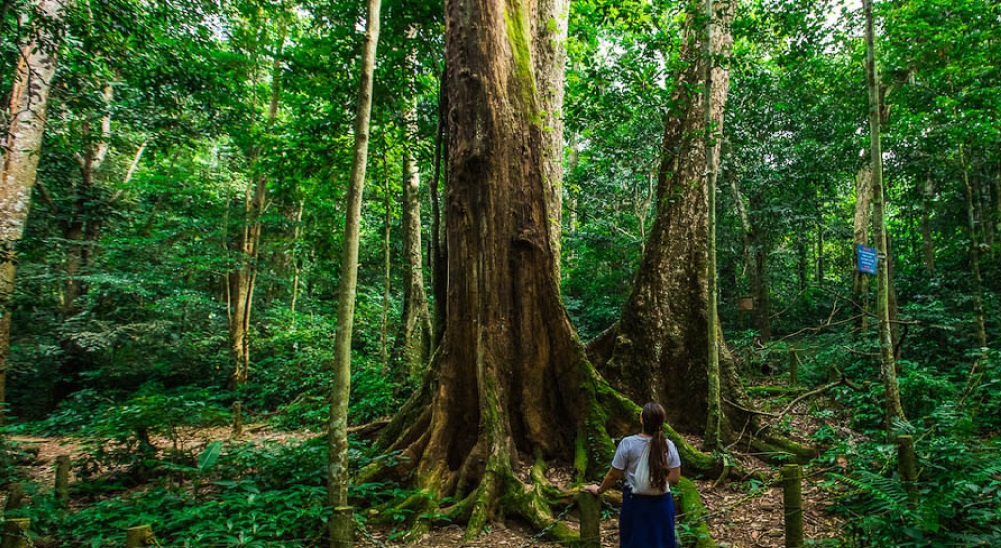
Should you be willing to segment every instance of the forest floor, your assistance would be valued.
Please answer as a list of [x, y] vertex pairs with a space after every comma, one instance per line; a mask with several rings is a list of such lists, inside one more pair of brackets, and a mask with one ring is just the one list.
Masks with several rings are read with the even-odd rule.
[[[775, 547], [784, 546], [782, 491], [775, 468], [746, 453], [740, 453], [741, 447], [732, 448], [736, 462], [748, 472], [757, 472], [758, 479], [747, 478], [743, 481], [726, 481], [718, 484], [711, 480], [695, 480], [708, 513], [707, 520], [714, 539], [721, 547], [744, 548]], [[413, 544], [405, 544], [395, 539], [394, 531], [384, 530], [363, 531], [358, 545], [370, 547], [398, 546], [443, 547], [544, 547], [556, 545], [526, 525], [514, 523], [492, 525], [490, 530], [472, 542], [463, 540], [464, 529], [456, 524], [438, 528]], [[825, 509], [832, 503], [831, 496], [822, 486], [826, 470], [813, 467], [805, 470], [803, 488], [804, 514], [804, 537], [816, 544], [836, 545], [842, 522]], [[30, 480], [49, 486], [54, 481], [56, 456], [67, 453], [74, 459], [85, 454], [85, 448], [72, 438], [57, 438], [14, 436], [11, 440], [23, 447], [37, 448], [38, 455], [27, 469]], [[834, 419], [822, 420], [805, 412], [810, 402], [804, 402], [786, 419], [784, 429], [795, 439], [802, 441], [824, 424], [847, 436], [853, 435], [836, 425]], [[182, 432], [178, 442], [192, 450], [215, 440], [231, 439], [229, 428], [214, 428]], [[316, 434], [275, 431], [260, 425], [249, 425], [242, 439], [248, 441], [299, 439]], [[606, 502], [602, 522], [602, 546], [618, 547], [617, 509]], [[547, 473], [547, 477], [556, 486], [569, 487], [571, 470], [553, 467]], [[574, 530], [579, 526], [576, 509], [571, 508], [559, 518]], [[759, 401], [759, 408], [769, 409], [771, 401]], [[697, 446], [702, 442], [693, 437], [690, 442]]]

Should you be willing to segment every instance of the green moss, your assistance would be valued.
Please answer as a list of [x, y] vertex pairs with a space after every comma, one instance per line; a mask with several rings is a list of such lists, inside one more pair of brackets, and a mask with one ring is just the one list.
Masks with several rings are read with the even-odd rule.
[[[510, 0], [504, 10], [504, 14], [507, 30], [507, 35], [515, 62], [515, 76], [520, 87], [523, 108], [527, 109], [527, 116], [531, 124], [542, 125], [542, 116], [535, 101], [538, 94], [531, 57], [530, 41], [527, 29], [527, 16], [525, 6], [517, 0]], [[512, 14], [509, 10], [512, 6], [516, 12]]]
[[787, 463], [791, 462], [800, 464], [804, 464], [808, 462], [813, 458], [817, 456], [817, 451], [813, 448], [800, 444], [789, 439], [775, 435], [771, 435], [764, 439], [758, 438], [754, 438], [751, 443], [756, 452], [764, 454], [765, 458], [771, 462], [777, 464]]
[[680, 505], [677, 511], [682, 526], [682, 536], [693, 536], [695, 548], [712, 548], [716, 546], [709, 531], [705, 518], [708, 513], [702, 501], [695, 484], [687, 478], [682, 478], [678, 484], [671, 489], [678, 495], [676, 499]]

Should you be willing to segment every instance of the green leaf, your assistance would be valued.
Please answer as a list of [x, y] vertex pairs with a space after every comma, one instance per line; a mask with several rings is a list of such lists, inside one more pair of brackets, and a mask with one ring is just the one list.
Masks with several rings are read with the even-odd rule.
[[222, 441], [215, 441], [210, 443], [200, 455], [197, 462], [197, 466], [200, 471], [205, 472], [211, 469], [217, 462], [221, 453], [222, 445]]

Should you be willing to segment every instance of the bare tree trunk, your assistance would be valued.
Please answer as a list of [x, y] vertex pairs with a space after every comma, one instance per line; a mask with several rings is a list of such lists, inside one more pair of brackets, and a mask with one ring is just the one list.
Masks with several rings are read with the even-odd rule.
[[[530, 20], [530, 31], [533, 37], [531, 56], [538, 92], [539, 110], [545, 130], [542, 134], [540, 145], [543, 149], [541, 167], [543, 179], [547, 184], [547, 217], [550, 227], [554, 256], [554, 275], [559, 282], [561, 273], [562, 210], [564, 141], [563, 105], [564, 101], [565, 68], [567, 56], [568, 17], [559, 16], [546, 19], [535, 17]], [[537, 13], [560, 14], [568, 13], [570, 0], [536, 0]]]
[[447, 82], [447, 64], [442, 73], [439, 86], [439, 103], [433, 172], [429, 187], [432, 207], [431, 238], [429, 249], [429, 262], [431, 267], [432, 287], [434, 302], [431, 350], [437, 349], [441, 343], [446, 325], [447, 289], [447, 242], [442, 221], [443, 212], [440, 203], [440, 188], [442, 179], [447, 177], [447, 170], [443, 170], [443, 164], [448, 164], [448, 152], [447, 119], [448, 105]]
[[[704, 40], [700, 27], [695, 26], [702, 2], [691, 2], [682, 52], [686, 67], [678, 76], [673, 104], [679, 105], [665, 122], [663, 157], [658, 183], [657, 215], [629, 298], [624, 307], [610, 358], [602, 370], [609, 382], [637, 401], [660, 401], [665, 405], [670, 423], [690, 432], [705, 432], [709, 416], [709, 325], [707, 321], [709, 307], [708, 274], [708, 189], [704, 176], [708, 166], [706, 143], [700, 136], [705, 132], [704, 97], [689, 91], [696, 88], [711, 58], [703, 54]], [[721, 130], [725, 103], [729, 86], [729, 74], [725, 67], [715, 66], [712, 72], [711, 123], [717, 133]], [[729, 30], [733, 15], [733, 2], [720, 2], [715, 5], [717, 31], [712, 36], [712, 56], [726, 55], [733, 40]], [[730, 402], [743, 401], [743, 395], [729, 354], [721, 349], [720, 360], [721, 398]], [[731, 433], [733, 421], [748, 415], [736, 407], [726, 406], [722, 428], [725, 436]], [[712, 164], [718, 160], [718, 150], [714, 146]]]
[[304, 199], [300, 199], [295, 215], [295, 223], [292, 242], [293, 246], [292, 257], [293, 272], [292, 289], [292, 293], [290, 307], [293, 323], [295, 320], [300, 284], [300, 278], [302, 267], [302, 260], [297, 251], [298, 244], [301, 232], [301, 225], [305, 201]]
[[730, 183], [742, 229], [744, 244], [744, 250], [746, 269], [748, 273], [750, 290], [753, 300], [753, 308], [751, 312], [753, 327], [758, 330], [762, 342], [767, 342], [771, 340], [770, 308], [770, 297], [767, 282], [767, 250], [758, 237], [758, 232], [752, 223], [747, 208], [744, 204], [744, 198], [735, 176], [730, 176]]
[[886, 405], [886, 426], [888, 434], [892, 433], [894, 419], [906, 422], [900, 399], [891, 331], [891, 321], [889, 301], [890, 289], [889, 251], [886, 224], [884, 217], [884, 196], [882, 174], [882, 156], [880, 139], [881, 117], [881, 105], [879, 77], [876, 67], [872, 7], [872, 0], [863, 0], [866, 22], [866, 70], [868, 83], [870, 135], [871, 147], [870, 153], [874, 228], [877, 232], [877, 244], [879, 254], [877, 300], [877, 314], [879, 325], [880, 352], [885, 389]]
[[453, 522], [467, 522], [466, 536], [478, 535], [486, 523], [509, 516], [521, 518], [564, 542], [580, 537], [553, 519], [541, 474], [533, 473], [533, 487], [514, 472], [521, 455], [535, 460], [537, 472], [543, 472], [546, 459], [573, 461], [580, 480], [605, 470], [614, 447], [607, 432], [627, 429], [640, 409], [613, 391], [591, 367], [562, 305], [554, 272], [554, 234], [549, 216], [552, 182], [545, 179], [543, 166], [552, 150], [541, 145], [545, 128], [535, 81], [546, 81], [533, 73], [563, 67], [532, 65], [533, 42], [549, 38], [529, 32], [545, 28], [546, 20], [566, 18], [567, 12], [532, 11], [532, 2], [521, 0], [448, 0], [446, 4], [446, 55], [448, 64], [449, 128], [447, 329], [427, 380], [381, 435], [387, 449], [404, 455], [393, 474], [410, 478], [423, 495], [408, 502], [417, 515], [433, 509], [446, 496], [456, 503], [442, 510]]
[[963, 145], [961, 143], [959, 153], [966, 199], [967, 221], [970, 242], [969, 247], [969, 256], [973, 279], [973, 305], [975, 332], [977, 342], [980, 348], [987, 348], [987, 342], [982, 290], [983, 280], [981, 273], [980, 256], [980, 245], [976, 223], [975, 198], [969, 175], [969, 166]]
[[11, 303], [15, 286], [16, 248], [23, 235], [29, 212], [31, 192], [36, 180], [38, 162], [45, 123], [48, 98], [57, 62], [56, 55], [59, 39], [54, 30], [61, 22], [65, 7], [65, 0], [37, 0], [37, 11], [50, 19], [46, 24], [37, 25], [31, 39], [21, 50], [9, 106], [10, 122], [3, 144], [3, 162], [0, 168], [0, 424], [4, 419], [6, 373], [10, 350]]
[[382, 161], [384, 185], [383, 192], [384, 219], [383, 236], [383, 255], [384, 259], [383, 270], [383, 294], [380, 327], [380, 356], [384, 373], [388, 373], [390, 368], [389, 339], [388, 323], [391, 294], [391, 269], [392, 265], [391, 242], [392, 218], [392, 196], [386, 149], [389, 145], [384, 140], [382, 154]]
[[[249, 336], [252, 308], [258, 270], [262, 229], [262, 218], [265, 212], [267, 195], [267, 176], [256, 174], [248, 185], [244, 198], [244, 217], [243, 228], [236, 246], [238, 267], [227, 274], [227, 305], [230, 345], [234, 365], [229, 387], [236, 389], [246, 383], [249, 377], [250, 359], [250, 341]], [[279, 35], [272, 67], [270, 99], [267, 121], [269, 129], [277, 119], [281, 88], [281, 58], [285, 36], [283, 31]], [[258, 162], [261, 148], [257, 147], [251, 154], [253, 165]]]
[[935, 270], [935, 250], [932, 230], [930, 220], [934, 195], [934, 184], [931, 176], [927, 176], [923, 189], [922, 199], [921, 222], [922, 245], [925, 271], [932, 274]]
[[713, 114], [713, 75], [716, 64], [713, 57], [713, 43], [712, 28], [714, 17], [713, 0], [705, 0], [706, 22], [703, 55], [706, 59], [702, 75], [705, 85], [702, 108], [704, 118], [703, 122], [706, 170], [708, 243], [707, 260], [708, 279], [707, 284], [708, 299], [707, 308], [708, 355], [707, 374], [708, 383], [707, 406], [707, 424], [705, 432], [705, 446], [707, 451], [716, 451], [721, 447], [723, 436], [722, 428], [723, 416], [720, 371], [720, 352], [723, 341], [718, 315], [717, 265], [716, 250], [716, 193], [718, 152], [716, 146], [716, 141], [722, 134], [722, 128], [714, 125]]
[[[856, 198], [853, 231], [853, 240], [856, 245], [869, 245], [869, 227], [871, 219], [872, 199], [872, 172], [871, 159], [860, 167], [856, 174], [855, 182]], [[852, 302], [856, 305], [859, 316], [858, 326], [863, 334], [869, 331], [869, 280], [866, 274], [859, 271], [857, 254], [853, 248], [852, 253]]]
[[[411, 100], [403, 114], [405, 131], [404, 150], [402, 227], [405, 261], [403, 277], [404, 296], [403, 305], [402, 329], [396, 343], [406, 369], [415, 379], [424, 370], [430, 357], [432, 328], [424, 282], [422, 257], [420, 192], [420, 175], [414, 151], [418, 143], [418, 132], [415, 100]], [[416, 50], [412, 50], [407, 64], [411, 67], [416, 64]], [[412, 37], [415, 29], [411, 27], [408, 37]]]
[[333, 380], [330, 396], [330, 416], [328, 426], [327, 502], [334, 515], [329, 521], [329, 540], [331, 548], [345, 548], [353, 545], [353, 513], [347, 499], [349, 480], [347, 427], [348, 423], [347, 413], [350, 393], [351, 345], [356, 294], [361, 210], [368, 154], [374, 68], [380, 29], [381, 0], [369, 0], [356, 108], [354, 155], [352, 165], [350, 184], [346, 200], [346, 216], [343, 251], [338, 292], [338, 310], [334, 360], [331, 365]]

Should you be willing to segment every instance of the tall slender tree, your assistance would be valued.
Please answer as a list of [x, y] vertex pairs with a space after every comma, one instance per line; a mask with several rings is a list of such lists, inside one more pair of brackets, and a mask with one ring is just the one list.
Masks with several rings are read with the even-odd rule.
[[[416, 98], [409, 99], [403, 113], [405, 135], [403, 142], [403, 190], [402, 229], [405, 260], [403, 272], [404, 301], [401, 331], [396, 343], [406, 368], [415, 376], [424, 369], [430, 356], [432, 329], [427, 297], [425, 290], [422, 254], [420, 191], [420, 176], [416, 152], [418, 137]], [[416, 45], [412, 45], [406, 64], [409, 70], [414, 71], [416, 63]], [[417, 28], [412, 26], [407, 33], [407, 41], [413, 43]]]
[[709, 450], [717, 450], [721, 444], [723, 414], [720, 389], [720, 349], [722, 342], [721, 331], [719, 327], [716, 248], [716, 225], [717, 161], [718, 157], [716, 147], [717, 134], [713, 124], [712, 106], [714, 61], [712, 47], [712, 32], [714, 15], [713, 0], [705, 0], [705, 34], [703, 55], [707, 60], [704, 66], [703, 120], [705, 135], [705, 158], [706, 168], [708, 244], [707, 259], [707, 282], [708, 300], [707, 304], [708, 356], [707, 370], [708, 384], [707, 404], [708, 408], [705, 435], [705, 447]]
[[353, 545], [353, 511], [348, 505], [349, 470], [348, 466], [347, 413], [350, 393], [351, 349], [357, 282], [359, 239], [362, 200], [367, 164], [375, 61], [380, 29], [381, 0], [368, 0], [366, 22], [354, 127], [354, 153], [347, 197], [344, 241], [338, 290], [338, 310], [334, 360], [331, 366], [333, 381], [330, 396], [330, 413], [328, 427], [327, 502], [333, 513], [329, 522], [329, 540], [331, 548], [345, 548]]
[[896, 369], [891, 328], [890, 305], [890, 283], [888, 238], [885, 217], [881, 143], [880, 139], [881, 119], [880, 87], [875, 54], [875, 37], [872, 7], [872, 0], [863, 0], [866, 40], [866, 73], [868, 85], [870, 138], [871, 188], [874, 227], [877, 232], [878, 260], [877, 275], [877, 317], [879, 325], [879, 343], [886, 402], [886, 425], [888, 433], [892, 432], [894, 419], [906, 421], [901, 402]]
[[31, 203], [31, 193], [36, 181], [38, 164], [45, 125], [48, 99], [57, 65], [57, 58], [62, 20], [66, 7], [66, 0], [38, 0], [34, 6], [35, 17], [31, 37], [21, 50], [10, 97], [9, 112], [10, 123], [3, 142], [3, 157], [0, 169], [0, 424], [4, 417], [7, 361], [10, 353], [11, 299], [14, 291], [17, 260], [17, 246], [23, 235]]
[[[259, 268], [258, 263], [262, 238], [263, 222], [268, 197], [268, 177], [260, 171], [262, 148], [261, 143], [254, 143], [249, 152], [249, 159], [253, 171], [246, 186], [243, 201], [243, 216], [235, 243], [230, 247], [236, 256], [236, 267], [226, 274], [227, 317], [228, 321], [233, 368], [230, 384], [232, 388], [238, 388], [248, 381], [250, 366], [250, 331], [253, 302]], [[277, 119], [281, 96], [281, 79], [282, 53], [286, 37], [283, 23], [279, 23], [280, 29], [275, 40], [270, 75], [270, 91], [264, 126], [265, 132], [272, 130]]]

